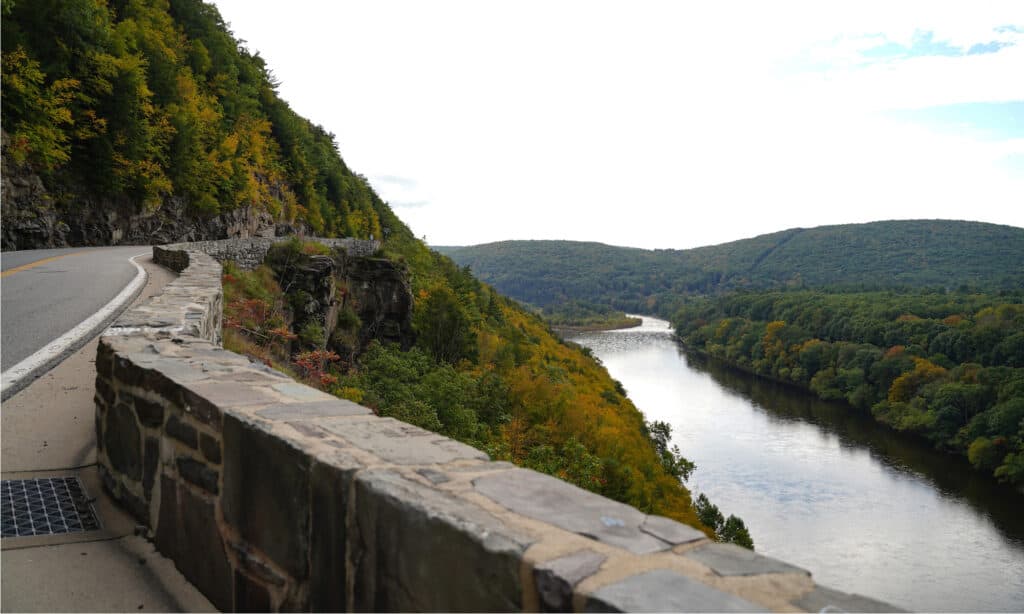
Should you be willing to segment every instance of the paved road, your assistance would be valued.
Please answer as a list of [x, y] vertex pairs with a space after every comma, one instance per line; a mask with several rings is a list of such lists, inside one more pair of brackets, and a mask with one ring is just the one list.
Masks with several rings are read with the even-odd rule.
[[95, 313], [123, 290], [136, 275], [137, 270], [128, 258], [150, 252], [150, 247], [130, 246], [13, 251], [0, 254], [2, 273], [0, 283], [0, 371], [5, 371], [74, 327]]

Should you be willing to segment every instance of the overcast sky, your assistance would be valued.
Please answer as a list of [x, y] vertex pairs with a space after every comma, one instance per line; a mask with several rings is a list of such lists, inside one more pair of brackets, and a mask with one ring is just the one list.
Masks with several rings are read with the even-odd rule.
[[451, 2], [216, 0], [235, 36], [264, 58], [293, 109], [336, 135], [342, 156], [353, 170], [364, 175], [413, 231], [433, 245], [464, 245], [508, 239], [573, 239], [652, 248], [685, 248], [724, 242], [789, 228], [890, 219], [951, 218], [1024, 226], [1024, 2], [712, 2], [637, 2]]

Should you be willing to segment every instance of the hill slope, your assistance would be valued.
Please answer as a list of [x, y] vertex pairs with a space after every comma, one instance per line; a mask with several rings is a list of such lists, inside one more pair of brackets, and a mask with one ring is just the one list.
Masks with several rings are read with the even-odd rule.
[[539, 307], [553, 307], [572, 298], [618, 309], [670, 315], [678, 298], [685, 295], [719, 293], [730, 290], [799, 287], [893, 288], [902, 287], [956, 287], [962, 285], [985, 289], [1020, 288], [1024, 283], [1024, 229], [976, 222], [937, 220], [913, 220], [791, 229], [724, 244], [685, 250], [648, 250], [572, 241], [510, 241], [466, 247], [435, 247], [508, 295]]
[[2, 22], [3, 76], [3, 249], [20, 249], [68, 245], [142, 244], [253, 235], [273, 236], [277, 228], [306, 230], [318, 234], [381, 238], [401, 225], [362, 177], [352, 172], [338, 154], [334, 135], [296, 114], [277, 94], [277, 83], [259, 54], [250, 52], [234, 38], [215, 7], [198, 0], [173, 0], [108, 2], [101, 0], [4, 1]]

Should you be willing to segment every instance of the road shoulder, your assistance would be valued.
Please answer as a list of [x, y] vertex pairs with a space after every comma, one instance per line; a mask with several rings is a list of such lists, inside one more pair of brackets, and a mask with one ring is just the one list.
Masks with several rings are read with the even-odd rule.
[[[214, 611], [213, 607], [148, 541], [136, 536], [136, 523], [107, 496], [100, 486], [96, 465], [95, 432], [95, 364], [98, 333], [65, 360], [7, 400], [0, 411], [0, 464], [4, 481], [59, 476], [77, 476], [90, 496], [102, 526], [101, 530], [49, 536], [6, 538], [2, 540], [2, 611]], [[156, 265], [148, 255], [137, 259], [149, 276], [133, 304], [149, 299], [176, 277], [173, 272]]]

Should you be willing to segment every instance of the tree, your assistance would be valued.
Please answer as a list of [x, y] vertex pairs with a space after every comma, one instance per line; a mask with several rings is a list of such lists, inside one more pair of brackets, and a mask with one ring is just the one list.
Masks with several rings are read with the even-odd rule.
[[712, 504], [705, 494], [701, 493], [694, 504], [699, 519], [707, 526], [713, 529], [719, 541], [735, 544], [753, 551], [754, 547], [753, 541], [743, 521], [735, 515], [730, 515], [727, 520], [716, 505]]
[[440, 363], [455, 363], [464, 358], [469, 358], [475, 353], [476, 336], [472, 330], [470, 321], [465, 308], [460, 302], [454, 293], [445, 286], [437, 286], [416, 306], [413, 318], [413, 325], [417, 335], [417, 343], [435, 358]]
[[754, 549], [753, 541], [742, 519], [734, 515], [730, 515], [726, 520], [720, 532], [720, 536], [723, 541], [735, 544], [751, 550]]
[[650, 440], [666, 472], [682, 482], [686, 482], [696, 467], [694, 463], [682, 456], [678, 445], [668, 446], [671, 439], [671, 424], [661, 421], [646, 422], [647, 431]]

